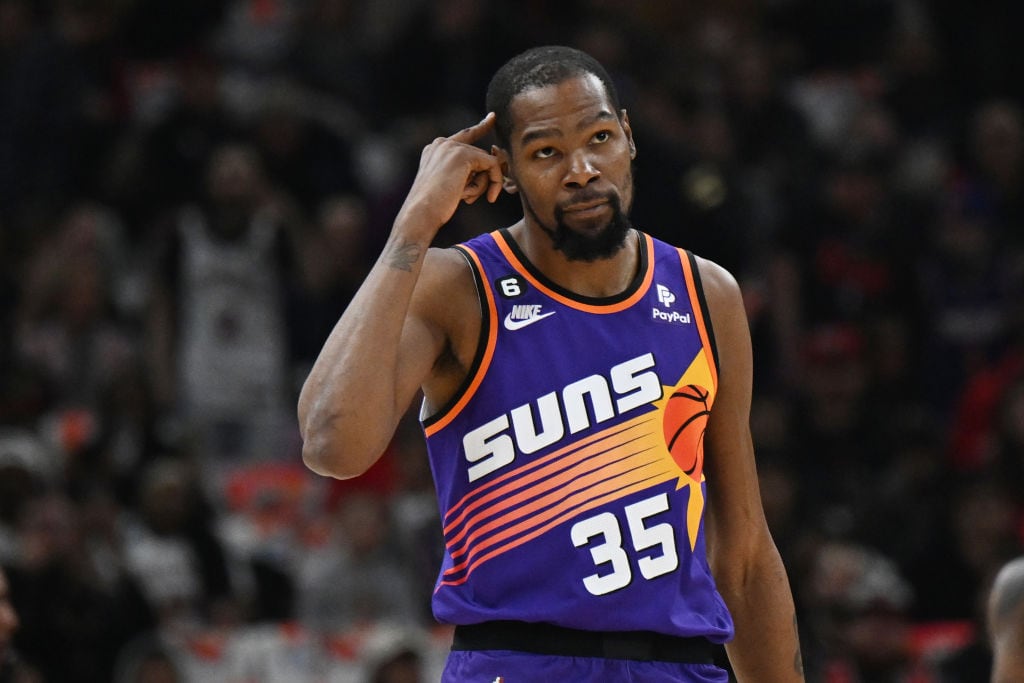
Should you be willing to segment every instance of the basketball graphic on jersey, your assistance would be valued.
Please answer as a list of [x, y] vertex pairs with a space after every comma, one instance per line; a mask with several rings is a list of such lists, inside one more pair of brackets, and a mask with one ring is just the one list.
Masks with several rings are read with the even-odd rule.
[[695, 384], [689, 384], [675, 387], [666, 402], [663, 415], [663, 429], [666, 445], [673, 459], [680, 469], [695, 480], [699, 482], [703, 463], [703, 443], [708, 417], [710, 413], [708, 402], [709, 394], [708, 390]]

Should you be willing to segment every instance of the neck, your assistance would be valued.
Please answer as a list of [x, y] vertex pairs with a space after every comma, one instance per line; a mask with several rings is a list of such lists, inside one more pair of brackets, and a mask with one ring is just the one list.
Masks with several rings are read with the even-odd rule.
[[581, 296], [599, 298], [615, 296], [626, 290], [635, 278], [640, 262], [640, 235], [634, 228], [630, 230], [621, 248], [610, 257], [589, 262], [568, 259], [563, 253], [552, 247], [551, 238], [536, 226], [527, 226], [524, 219], [508, 230], [527, 259], [551, 281]]

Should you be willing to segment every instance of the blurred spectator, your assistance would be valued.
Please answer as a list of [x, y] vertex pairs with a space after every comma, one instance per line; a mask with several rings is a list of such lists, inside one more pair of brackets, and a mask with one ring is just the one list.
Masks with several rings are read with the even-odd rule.
[[205, 196], [182, 208], [168, 234], [162, 269], [155, 273], [155, 297], [151, 310], [152, 350], [159, 397], [165, 401], [173, 398], [197, 441], [207, 473], [216, 478], [219, 470], [250, 461], [284, 458], [290, 410], [287, 405], [289, 360], [284, 314], [284, 288], [290, 268], [302, 268], [295, 215], [268, 183], [261, 160], [252, 146], [226, 143], [218, 148], [207, 164]]
[[363, 680], [364, 683], [426, 683], [428, 666], [425, 660], [428, 646], [420, 634], [414, 630], [397, 626], [387, 625], [374, 632], [367, 643], [365, 656], [367, 673]]
[[1024, 118], [1019, 103], [1005, 100], [996, 100], [983, 103], [973, 114], [969, 131], [969, 162], [966, 170], [971, 183], [991, 202], [997, 219], [1009, 239], [1019, 247], [1024, 243], [1012, 228], [1024, 225]]
[[226, 140], [239, 132], [240, 125], [235, 122], [224, 101], [223, 88], [223, 67], [216, 57], [207, 51], [195, 50], [179, 56], [170, 64], [174, 97], [165, 110], [158, 113], [158, 118], [139, 133], [139, 156], [133, 160], [125, 185], [123, 200], [130, 208], [130, 213], [141, 227], [164, 218], [183, 204], [202, 195], [205, 190], [206, 166], [214, 150]]
[[322, 545], [309, 549], [299, 559], [297, 573], [299, 621], [315, 631], [330, 632], [379, 620], [418, 622], [422, 613], [412, 597], [411, 578], [407, 567], [393, 549], [391, 527], [384, 502], [369, 494], [353, 491], [340, 499], [332, 518], [329, 535]]
[[[102, 578], [87, 545], [81, 522], [72, 501], [60, 494], [48, 494], [31, 500], [23, 513], [18, 527], [19, 557], [9, 568], [9, 578], [15, 606], [21, 619], [21, 627], [13, 642], [28, 662], [39, 669], [45, 680], [98, 683], [111, 680], [116, 654], [135, 633], [148, 629], [152, 621], [135, 585], [125, 577], [111, 583]], [[61, 657], [53, 657], [53, 643], [62, 643]]]
[[317, 208], [313, 230], [309, 236], [306, 266], [292, 283], [289, 294], [289, 331], [292, 356], [303, 379], [327, 337], [345, 309], [368, 270], [369, 260], [369, 239], [368, 210], [365, 200], [357, 194], [329, 195]]
[[260, 151], [269, 183], [279, 188], [305, 212], [311, 212], [323, 197], [352, 191], [356, 185], [349, 142], [336, 132], [329, 118], [329, 112], [317, 110], [315, 103], [303, 97], [303, 93], [290, 83], [280, 82], [265, 88], [264, 99], [255, 115], [254, 130], [255, 144]]
[[954, 400], [965, 388], [970, 376], [986, 367], [1000, 352], [1009, 328], [1011, 308], [1024, 291], [1001, 240], [990, 200], [970, 186], [954, 188], [946, 207], [931, 231], [918, 273], [924, 307], [921, 382], [924, 393], [943, 417], [953, 410]]
[[232, 579], [248, 607], [248, 619], [256, 621], [292, 621], [296, 615], [296, 558], [305, 553], [309, 545], [319, 542], [324, 534], [325, 481], [310, 477], [298, 463], [262, 463], [233, 471], [222, 494], [226, 504], [217, 524], [217, 533], [228, 555]]
[[131, 360], [111, 372], [105, 379], [99, 401], [99, 422], [97, 429], [95, 456], [88, 464], [90, 471], [80, 477], [91, 482], [92, 486], [105, 490], [116, 498], [120, 504], [131, 506], [137, 503], [137, 493], [142, 473], [151, 460], [173, 450], [176, 437], [166, 415], [162, 415], [156, 400], [151, 378], [141, 357], [135, 355]]
[[199, 629], [206, 623], [235, 624], [243, 617], [231, 584], [225, 552], [212, 527], [212, 512], [206, 504], [194, 471], [182, 460], [167, 458], [153, 461], [143, 474], [137, 503], [140, 513], [137, 519], [130, 520], [123, 532], [125, 566], [140, 587], [149, 607], [155, 612], [159, 631], [174, 633]]
[[908, 567], [907, 572], [918, 593], [913, 615], [922, 621], [960, 619], [969, 620], [976, 617], [990, 578], [998, 567], [1023, 550], [1019, 526], [1020, 512], [1019, 491], [1009, 488], [1010, 483], [985, 474], [950, 477], [942, 488], [946, 500], [945, 515], [939, 518], [924, 550]]
[[59, 465], [53, 453], [37, 435], [26, 429], [7, 428], [0, 431], [0, 565], [9, 565], [19, 558], [18, 525], [27, 506], [34, 498], [38, 497], [59, 481]]
[[787, 243], [798, 252], [801, 263], [805, 264], [800, 294], [801, 311], [808, 323], [833, 322], [853, 322], [868, 324], [887, 315], [905, 315], [912, 282], [903, 275], [912, 233], [895, 211], [887, 182], [887, 160], [870, 151], [851, 150], [826, 167], [821, 189], [820, 204], [800, 228], [801, 232], [789, 236]]
[[120, 279], [123, 253], [121, 227], [114, 213], [102, 206], [86, 203], [71, 207], [57, 226], [50, 239], [40, 240], [31, 261], [16, 328], [17, 350], [22, 363], [38, 368], [45, 385], [51, 406], [57, 410], [79, 408], [95, 413], [105, 379], [130, 358], [136, 349], [136, 341], [120, 311], [117, 296], [127, 293]]
[[808, 680], [819, 680], [825, 683], [908, 683], [913, 666], [908, 649], [911, 622], [908, 609], [914, 597], [911, 586], [888, 558], [866, 547], [837, 542], [824, 544], [817, 553], [806, 588], [811, 640], [803, 646], [810, 652], [808, 663]]
[[830, 533], [847, 535], [854, 532], [862, 511], [870, 509], [878, 488], [877, 480], [888, 453], [884, 446], [884, 436], [879, 428], [885, 407], [875, 402], [863, 331], [852, 325], [824, 325], [808, 330], [803, 345], [802, 361], [803, 365], [794, 414], [791, 458], [813, 485], [806, 493], [813, 508], [819, 511], [818, 524]]
[[[1024, 316], [1020, 310], [1011, 310], [1005, 347], [999, 354], [969, 377], [963, 391], [956, 399], [952, 424], [949, 431], [948, 457], [952, 465], [959, 471], [975, 472], [988, 467], [999, 458], [997, 454], [1007, 446], [999, 443], [1006, 436], [997, 438], [996, 434], [1006, 429], [1015, 429], [1007, 422], [1002, 422], [998, 419], [1001, 408], [1010, 386], [1024, 378]], [[1004, 416], [1006, 420], [1013, 421], [1012, 409]], [[1016, 309], [1022, 305], [1017, 302]]]

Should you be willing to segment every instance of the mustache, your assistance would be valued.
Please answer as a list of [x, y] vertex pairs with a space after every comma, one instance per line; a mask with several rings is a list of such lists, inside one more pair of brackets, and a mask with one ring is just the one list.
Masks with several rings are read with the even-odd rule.
[[568, 200], [559, 204], [556, 209], [564, 212], [565, 207], [601, 200], [605, 200], [611, 202], [618, 202], [618, 195], [612, 190], [600, 191], [600, 190], [584, 188], [578, 191]]
[[621, 212], [621, 201], [619, 195], [613, 191], [607, 191], [587, 190], [585, 189], [580, 191], [565, 202], [558, 205], [554, 208], [554, 215], [558, 223], [563, 222], [566, 211], [565, 207], [601, 200], [606, 200], [615, 212]]

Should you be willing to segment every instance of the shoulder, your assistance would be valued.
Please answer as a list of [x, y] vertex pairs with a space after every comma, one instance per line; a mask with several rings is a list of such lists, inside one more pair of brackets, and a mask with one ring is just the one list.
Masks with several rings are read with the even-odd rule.
[[424, 274], [435, 284], [460, 288], [469, 292], [476, 296], [477, 292], [476, 276], [484, 276], [489, 263], [500, 256], [500, 248], [493, 234], [483, 233], [466, 241], [446, 248], [432, 247], [428, 251], [424, 265]]
[[741, 289], [735, 277], [725, 268], [710, 260], [695, 256], [694, 261], [707, 307], [707, 313], [717, 356], [719, 376], [731, 386], [731, 377], [741, 382], [739, 386], [748, 385], [752, 371], [752, 353], [750, 331]]
[[708, 305], [708, 309], [712, 318], [712, 324], [716, 329], [731, 328], [741, 322], [745, 327], [746, 315], [743, 306], [743, 300], [739, 285], [731, 272], [714, 261], [693, 254], [693, 263], [703, 296]]
[[448, 403], [462, 385], [477, 353], [483, 317], [481, 300], [472, 268], [465, 255], [455, 248], [432, 248], [427, 253], [412, 304], [411, 314], [433, 332], [439, 354], [435, 359], [433, 370], [422, 386], [431, 413]]
[[448, 287], [463, 288], [467, 286], [473, 287], [473, 272], [468, 259], [461, 250], [454, 247], [445, 248], [432, 247], [427, 251], [424, 261], [421, 277], [427, 286], [444, 288]]
[[693, 260], [701, 282], [702, 290], [713, 315], [715, 315], [715, 309], [721, 310], [732, 308], [738, 305], [742, 306], [741, 290], [737, 281], [730, 271], [715, 262], [693, 254]]
[[478, 296], [473, 271], [465, 255], [456, 248], [438, 248], [434, 247], [427, 250], [413, 303], [414, 312], [434, 321], [441, 325], [450, 336], [453, 327], [462, 323], [475, 311], [479, 311]]

